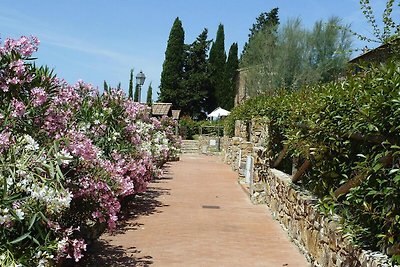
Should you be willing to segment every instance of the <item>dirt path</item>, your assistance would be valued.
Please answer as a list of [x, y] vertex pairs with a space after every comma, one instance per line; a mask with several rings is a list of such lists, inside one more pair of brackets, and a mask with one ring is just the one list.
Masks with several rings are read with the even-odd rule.
[[290, 241], [276, 221], [272, 219], [265, 205], [253, 206], [236, 181], [237, 174], [232, 171], [216, 157], [197, 155], [183, 155], [180, 161], [172, 163], [167, 167], [165, 176], [151, 184], [149, 192], [138, 197], [131, 206], [131, 211], [126, 214], [129, 218], [115, 235], [103, 235], [100, 240], [94, 245], [88, 266], [265, 266], [269, 267], [282, 266], [296, 267], [309, 266], [305, 259]]

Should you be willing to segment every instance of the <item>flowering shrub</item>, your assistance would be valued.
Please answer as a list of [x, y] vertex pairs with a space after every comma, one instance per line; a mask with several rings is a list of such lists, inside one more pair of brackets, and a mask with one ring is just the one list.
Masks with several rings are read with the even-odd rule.
[[72, 85], [57, 77], [46, 67], [37, 67], [30, 63], [30, 57], [38, 48], [39, 41], [33, 37], [22, 37], [18, 40], [6, 39], [0, 49], [0, 192], [3, 196], [0, 200], [0, 266], [32, 265], [43, 266], [52, 265], [69, 257], [79, 262], [87, 243], [96, 238], [107, 228], [111, 231], [115, 229], [122, 200], [127, 196], [146, 190], [147, 184], [154, 176], [160, 174], [160, 168], [167, 159], [178, 154], [179, 141], [173, 134], [173, 121], [166, 118], [159, 120], [150, 117], [145, 107], [126, 98], [121, 90], [111, 90], [102, 94], [90, 85], [80, 81]]

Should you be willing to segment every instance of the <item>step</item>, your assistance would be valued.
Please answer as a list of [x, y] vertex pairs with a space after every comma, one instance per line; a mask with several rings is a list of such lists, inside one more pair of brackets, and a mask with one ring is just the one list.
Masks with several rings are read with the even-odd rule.
[[182, 145], [181, 149], [182, 153], [199, 153], [199, 141], [197, 140], [182, 140]]

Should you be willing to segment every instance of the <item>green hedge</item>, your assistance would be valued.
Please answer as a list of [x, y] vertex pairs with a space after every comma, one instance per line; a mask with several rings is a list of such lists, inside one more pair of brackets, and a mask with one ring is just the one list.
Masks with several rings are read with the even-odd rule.
[[[339, 213], [344, 219], [344, 230], [357, 241], [370, 248], [384, 251], [400, 243], [400, 74], [400, 65], [393, 62], [386, 65], [371, 67], [361, 67], [360, 75], [347, 77], [344, 81], [316, 86], [310, 86], [296, 92], [279, 92], [274, 96], [262, 96], [249, 100], [242, 105], [235, 108], [227, 119], [225, 126], [226, 132], [232, 134], [235, 120], [248, 120], [259, 116], [268, 118], [271, 124], [271, 154], [275, 159], [285, 143], [289, 147], [288, 160], [292, 157], [299, 157], [301, 162], [306, 159], [311, 160], [311, 167], [299, 183], [321, 198], [321, 207], [326, 211]], [[335, 190], [353, 178], [360, 178], [361, 184], [351, 189], [349, 193], [334, 196]], [[394, 256], [398, 261], [399, 256]]]
[[180, 137], [181, 135], [183, 139], [187, 139], [189, 140], [197, 138], [195, 137], [201, 134], [206, 135], [222, 135], [223, 133], [223, 129], [218, 129], [218, 127], [223, 127], [223, 121], [219, 120], [220, 121], [210, 121], [206, 120], [200, 121], [195, 121], [193, 120], [189, 117], [185, 116], [180, 119], [179, 124], [179, 131]]

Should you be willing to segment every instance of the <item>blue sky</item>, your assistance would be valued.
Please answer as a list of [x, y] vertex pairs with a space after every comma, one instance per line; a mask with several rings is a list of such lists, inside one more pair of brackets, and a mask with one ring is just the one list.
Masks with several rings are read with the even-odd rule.
[[[0, 36], [3, 40], [7, 37], [17, 38], [22, 35], [35, 35], [42, 41], [37, 55], [39, 64], [45, 64], [54, 69], [57, 74], [72, 84], [81, 79], [101, 88], [104, 80], [115, 86], [120, 82], [126, 91], [128, 86], [130, 69], [134, 68], [135, 74], [142, 70], [147, 77], [142, 93], [146, 92], [150, 81], [153, 87], [153, 98], [157, 98], [157, 93], [165, 50], [170, 29], [175, 18], [180, 16], [185, 32], [185, 43], [192, 43], [205, 27], [209, 29], [209, 38], [214, 39], [219, 22], [224, 25], [226, 51], [233, 42], [238, 42], [240, 52], [247, 39], [249, 29], [257, 16], [262, 12], [268, 11], [278, 6], [281, 23], [291, 18], [300, 17], [306, 27], [311, 28], [315, 21], [328, 18], [335, 15], [341, 17], [344, 23], [352, 25], [352, 29], [367, 36], [372, 30], [363, 16], [357, 0], [200, 0], [113, 0], [84, 0], [54, 1], [46, 0], [34, 1], [0, 0]], [[379, 20], [386, 0], [370, 0]], [[366, 45], [356, 41], [356, 46], [362, 47]], [[399, 13], [396, 9], [396, 16], [399, 17]], [[141, 99], [145, 99], [144, 93]]]

